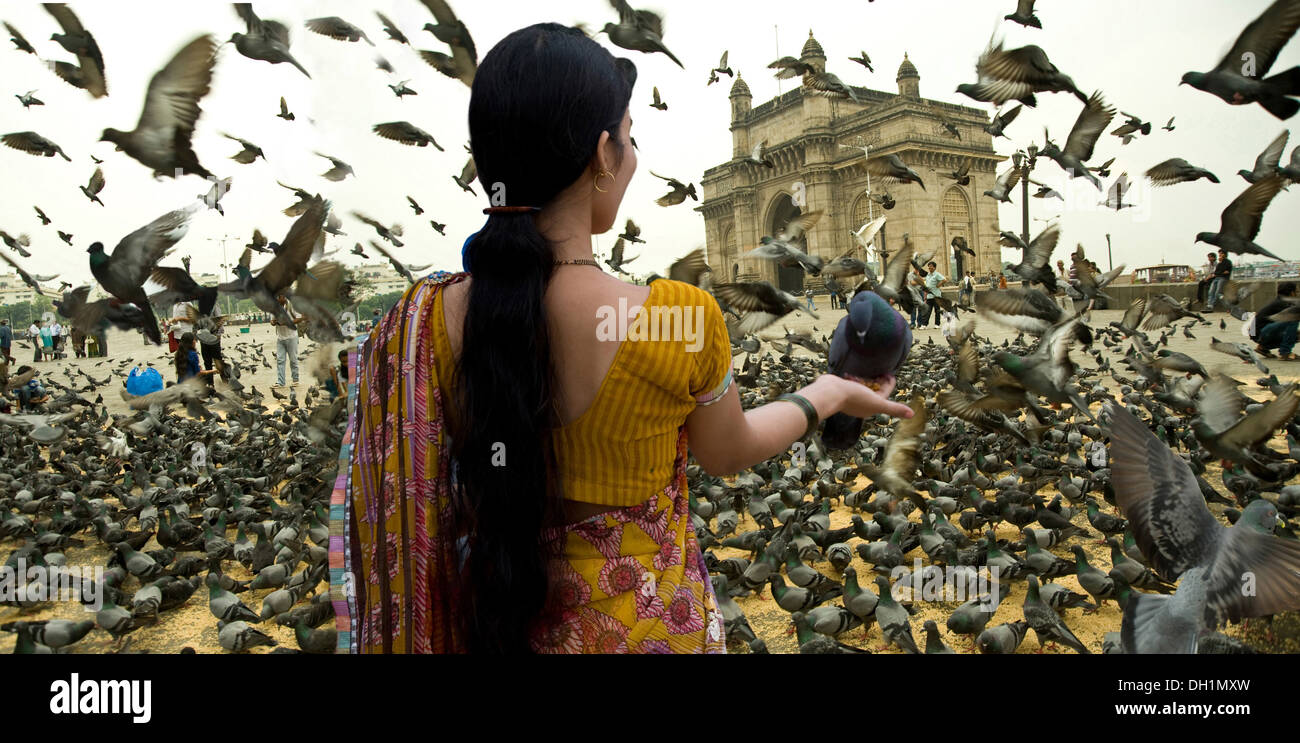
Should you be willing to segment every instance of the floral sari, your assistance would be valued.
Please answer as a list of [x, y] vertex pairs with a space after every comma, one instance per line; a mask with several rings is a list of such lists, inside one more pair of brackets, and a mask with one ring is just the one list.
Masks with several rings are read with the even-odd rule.
[[[466, 652], [466, 642], [457, 623], [460, 557], [455, 534], [449, 533], [452, 494], [450, 446], [432, 336], [442, 331], [441, 318], [432, 315], [438, 290], [466, 276], [443, 272], [416, 283], [349, 356], [348, 418], [330, 510], [330, 574], [340, 653], [417, 653]], [[544, 540], [561, 542], [560, 557], [549, 562], [550, 591], [559, 609], [559, 620], [537, 629], [530, 642], [538, 653], [725, 653], [722, 618], [689, 517], [685, 472], [686, 438], [684, 424], [679, 432], [674, 474], [668, 486], [638, 504], [545, 531]]]

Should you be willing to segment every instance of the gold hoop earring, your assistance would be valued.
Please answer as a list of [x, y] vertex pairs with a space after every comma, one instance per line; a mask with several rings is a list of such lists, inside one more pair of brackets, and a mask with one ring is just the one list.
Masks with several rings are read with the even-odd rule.
[[602, 171], [595, 176], [594, 185], [596, 191], [602, 193], [607, 193], [609, 190], [599, 187], [599, 178], [605, 176], [613, 178], [614, 174], [606, 169], [602, 169]]

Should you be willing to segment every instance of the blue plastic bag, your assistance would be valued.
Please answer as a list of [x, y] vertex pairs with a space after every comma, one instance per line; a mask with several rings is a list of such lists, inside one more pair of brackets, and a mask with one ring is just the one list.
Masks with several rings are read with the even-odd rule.
[[128, 393], [134, 396], [146, 395], [163, 389], [164, 385], [161, 374], [154, 368], [145, 368], [137, 367], [131, 371], [126, 384]]

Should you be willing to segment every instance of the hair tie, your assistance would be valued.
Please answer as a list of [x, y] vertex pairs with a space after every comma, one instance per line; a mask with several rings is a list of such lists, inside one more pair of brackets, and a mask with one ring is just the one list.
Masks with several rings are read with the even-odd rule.
[[538, 212], [541, 211], [541, 207], [525, 206], [494, 206], [483, 209], [483, 213], [488, 215], [499, 214], [518, 214]]

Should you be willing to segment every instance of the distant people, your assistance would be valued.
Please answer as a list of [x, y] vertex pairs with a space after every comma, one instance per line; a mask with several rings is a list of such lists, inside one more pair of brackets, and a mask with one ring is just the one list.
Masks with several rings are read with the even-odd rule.
[[1201, 276], [1197, 286], [1197, 301], [1203, 303], [1206, 298], [1206, 293], [1211, 282], [1214, 276], [1217, 260], [1215, 252], [1207, 253], [1207, 263], [1203, 265], [1201, 272]]
[[1213, 277], [1209, 288], [1206, 311], [1216, 311], [1216, 306], [1225, 286], [1231, 276], [1233, 265], [1226, 251], [1221, 249], [1218, 253], [1218, 260], [1215, 265]]
[[1057, 268], [1058, 278], [1065, 279], [1067, 275], [1063, 260], [1058, 259], [1056, 264]]
[[73, 326], [70, 337], [72, 347], [76, 358], [83, 358], [87, 357], [86, 346], [87, 335], [79, 328]]
[[1276, 298], [1269, 303], [1256, 314], [1255, 329], [1252, 339], [1257, 341], [1256, 352], [1264, 356], [1273, 357], [1273, 348], [1278, 350], [1280, 359], [1288, 361], [1298, 360], [1293, 350], [1297, 340], [1297, 321], [1279, 322], [1271, 322], [1266, 318], [1296, 306], [1288, 299], [1295, 298], [1297, 286], [1294, 282], [1283, 282], [1278, 285]]
[[331, 369], [331, 377], [325, 381], [324, 386], [326, 390], [330, 393], [332, 399], [339, 397], [341, 395], [346, 394], [348, 374], [348, 359], [349, 353], [347, 349], [343, 349], [338, 352], [338, 365]]
[[105, 357], [108, 355], [107, 332], [107, 327], [101, 326], [96, 329], [96, 331], [94, 335], [97, 341], [98, 355]]
[[929, 320], [929, 307], [925, 302], [925, 298], [922, 290], [923, 284], [923, 279], [920, 273], [914, 267], [909, 276], [906, 288], [912, 301], [912, 307], [910, 319], [910, 327], [915, 330]]
[[46, 357], [53, 358], [53, 338], [51, 324], [48, 322], [42, 321], [39, 333], [41, 349], [41, 353]]
[[[947, 279], [937, 271], [937, 263], [933, 260], [926, 263], [927, 274], [924, 281], [926, 289], [926, 302], [930, 308], [930, 315], [934, 320], [934, 325], [942, 326], [941, 311], [938, 305], [938, 300], [943, 296], [939, 287], [947, 283]], [[923, 327], [928, 324], [928, 317], [926, 322], [922, 323]]]
[[[299, 383], [299, 367], [297, 354], [298, 334], [296, 325], [287, 324], [272, 316], [272, 322], [275, 326], [277, 338], [276, 352], [277, 370], [277, 387], [284, 387], [286, 383], [285, 367], [287, 361], [291, 369], [292, 381], [295, 386]], [[284, 295], [279, 295], [278, 300], [280, 304], [295, 322], [302, 321], [302, 316], [296, 314]]]
[[193, 331], [193, 326], [189, 319], [189, 304], [182, 302], [173, 304], [171, 311], [172, 316], [164, 322], [169, 329], [168, 336], [169, 347], [172, 353], [176, 352], [179, 346], [179, 339], [186, 333]]
[[999, 276], [997, 284], [999, 290], [1004, 290], [1008, 288], [1008, 286], [1005, 274]]
[[34, 321], [28, 329], [28, 338], [32, 343], [34, 347], [34, 362], [38, 362], [42, 360], [42, 344], [40, 334], [40, 324]]
[[185, 332], [177, 342], [178, 347], [174, 355], [174, 362], [177, 375], [177, 384], [197, 376], [204, 376], [209, 377], [216, 373], [215, 370], [205, 371], [200, 368], [200, 358], [197, 349], [198, 341], [194, 332]]
[[807, 303], [807, 308], [810, 310], [814, 310], [816, 309], [813, 298], [814, 296], [813, 290], [810, 288], [805, 289], [805, 295]]
[[6, 364], [14, 362], [14, 359], [11, 354], [12, 338], [12, 330], [9, 326], [9, 322], [7, 318], [0, 318], [0, 356], [2, 356]]
[[[214, 326], [210, 333], [214, 341], [210, 343], [201, 340], [200, 347], [204, 370], [210, 372], [216, 371], [216, 362], [222, 359], [221, 340], [224, 324], [220, 321], [222, 314], [218, 304], [214, 304], [209, 315], [214, 321]], [[212, 374], [205, 377], [210, 388], [215, 386], [215, 378]]]
[[[38, 373], [33, 370], [33, 377], [24, 385], [19, 386], [15, 391], [18, 397], [20, 405], [20, 410], [30, 410], [45, 402], [48, 398], [47, 392], [37, 377]], [[26, 366], [21, 366], [14, 375], [20, 376], [33, 368]]]
[[968, 271], [962, 280], [961, 287], [959, 294], [959, 304], [968, 305], [973, 298], [975, 287], [974, 271]]
[[64, 327], [56, 320], [51, 323], [51, 336], [55, 360], [65, 357], [64, 346]]

